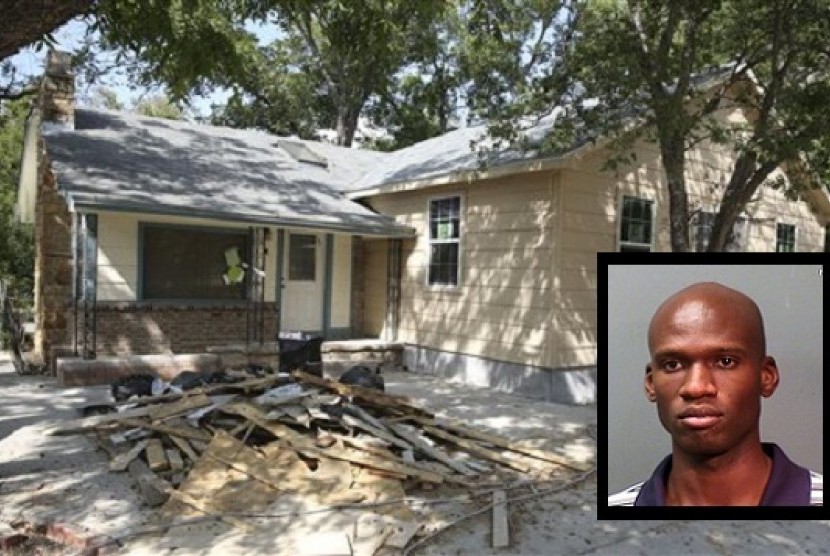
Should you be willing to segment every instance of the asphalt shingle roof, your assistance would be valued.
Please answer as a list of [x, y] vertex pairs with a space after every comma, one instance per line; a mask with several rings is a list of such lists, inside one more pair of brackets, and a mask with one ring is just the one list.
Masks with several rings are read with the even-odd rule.
[[357, 179], [381, 159], [383, 153], [357, 153], [353, 150], [315, 143], [313, 147], [329, 161], [327, 166], [297, 161], [285, 150], [277, 146], [278, 138], [262, 132], [216, 127], [108, 111], [80, 108], [75, 111], [75, 130], [45, 127], [44, 138], [60, 188], [65, 191], [69, 203], [90, 208], [132, 210], [139, 212], [165, 213], [347, 231], [355, 233], [400, 236], [412, 234], [411, 230], [346, 198], [340, 189]]

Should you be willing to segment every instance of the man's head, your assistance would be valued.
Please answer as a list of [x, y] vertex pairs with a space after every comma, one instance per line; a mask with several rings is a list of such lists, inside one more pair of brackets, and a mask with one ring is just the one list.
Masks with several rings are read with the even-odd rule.
[[667, 299], [657, 310], [649, 326], [648, 341], [651, 359], [646, 368], [645, 388], [648, 399], [657, 403], [659, 417], [664, 427], [671, 434], [674, 448], [694, 457], [708, 457], [722, 454], [743, 445], [759, 442], [760, 397], [768, 397], [776, 390], [779, 378], [775, 360], [767, 356], [762, 316], [756, 304], [746, 295], [716, 283], [698, 283], [684, 289]]

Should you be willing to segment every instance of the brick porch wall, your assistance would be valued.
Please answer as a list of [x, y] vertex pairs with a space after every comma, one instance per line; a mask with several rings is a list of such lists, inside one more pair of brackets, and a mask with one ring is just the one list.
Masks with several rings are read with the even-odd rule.
[[[175, 305], [147, 302], [136, 303], [122, 302], [99, 302], [97, 309], [97, 324], [96, 353], [100, 356], [118, 356], [169, 353], [201, 353], [209, 346], [246, 343], [247, 335], [247, 310], [244, 305], [228, 306], [199, 306]], [[264, 309], [264, 342], [273, 342], [276, 337], [277, 307], [275, 303], [266, 303]], [[66, 319], [69, 324], [69, 338], [71, 338], [74, 315], [69, 306], [66, 310]]]

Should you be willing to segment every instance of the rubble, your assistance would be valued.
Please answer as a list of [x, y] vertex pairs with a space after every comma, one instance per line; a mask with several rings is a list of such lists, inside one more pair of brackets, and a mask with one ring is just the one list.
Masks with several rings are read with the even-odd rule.
[[[385, 503], [382, 513], [370, 512], [356, 521], [354, 531], [346, 531], [354, 554], [398, 554], [422, 528], [402, 500], [414, 489], [444, 484], [479, 490], [524, 478], [546, 479], [576, 470], [585, 471], [589, 466], [571, 462], [557, 454], [475, 429], [464, 423], [442, 419], [413, 404], [408, 398], [361, 386], [338, 382], [300, 371], [270, 374], [227, 371], [223, 382], [191, 380], [188, 389], [177, 389], [159, 394], [134, 397], [112, 404], [113, 412], [62, 423], [51, 434], [92, 433], [110, 457], [110, 472], [131, 474], [146, 505], [158, 508], [159, 523], [173, 523], [186, 517], [213, 516], [231, 526], [246, 531], [257, 530], [256, 517], [299, 495], [309, 507], [350, 506], [372, 508]], [[493, 490], [493, 545], [506, 546], [508, 537], [505, 498]], [[343, 539], [337, 536], [335, 544], [343, 551]]]

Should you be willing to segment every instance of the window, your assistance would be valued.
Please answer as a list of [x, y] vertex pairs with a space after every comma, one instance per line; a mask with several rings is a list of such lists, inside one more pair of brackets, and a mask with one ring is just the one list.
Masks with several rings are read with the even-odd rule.
[[223, 278], [229, 271], [226, 252], [235, 250], [242, 263], [248, 259], [249, 247], [247, 231], [144, 225], [142, 229], [142, 299], [190, 300], [220, 300], [245, 299], [245, 280], [229, 282]]
[[317, 236], [309, 234], [289, 234], [289, 246], [288, 279], [294, 281], [316, 281]]
[[778, 223], [776, 226], [776, 252], [795, 252], [795, 243], [796, 227], [792, 225]]
[[461, 198], [457, 196], [448, 198], [431, 200], [429, 204], [429, 246], [428, 285], [449, 286], [457, 286], [459, 282], [460, 236], [460, 220]]
[[619, 251], [624, 252], [647, 252], [651, 250], [652, 236], [653, 206], [653, 201], [624, 195], [622, 203], [622, 212]]

